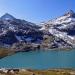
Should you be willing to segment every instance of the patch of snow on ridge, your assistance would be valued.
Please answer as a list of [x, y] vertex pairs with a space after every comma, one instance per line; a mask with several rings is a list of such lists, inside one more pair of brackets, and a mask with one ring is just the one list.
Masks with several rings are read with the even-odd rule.
[[10, 24], [9, 29], [14, 31], [15, 30], [14, 26], [11, 25]]
[[45, 30], [45, 26], [42, 26], [42, 28], [38, 30]]
[[59, 20], [57, 21], [64, 20], [70, 16], [63, 16], [56, 19]]
[[53, 35], [64, 40], [65, 41], [70, 44], [72, 44], [73, 41], [71, 41], [75, 39], [71, 36], [67, 35], [67, 33], [58, 31], [59, 30], [53, 29], [49, 29], [49, 32]]
[[14, 36], [16, 37], [18, 41], [22, 41], [21, 37], [16, 35]]
[[75, 39], [73, 36], [70, 36], [68, 35], [69, 38], [73, 40]]
[[55, 20], [56, 25], [57, 24], [59, 24], [71, 22], [72, 19], [71, 18], [67, 18], [64, 20], [65, 19], [61, 20], [56, 19], [58, 20]]
[[63, 24], [60, 26], [56, 28], [63, 29], [67, 27], [67, 25], [65, 24]]

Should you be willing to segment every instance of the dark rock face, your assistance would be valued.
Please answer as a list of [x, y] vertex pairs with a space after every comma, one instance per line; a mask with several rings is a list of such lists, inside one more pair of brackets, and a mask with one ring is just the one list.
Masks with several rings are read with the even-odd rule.
[[11, 45], [16, 42], [18, 41], [15, 37], [15, 36], [14, 32], [10, 31], [6, 31], [8, 32], [5, 34], [0, 36], [0, 42]]

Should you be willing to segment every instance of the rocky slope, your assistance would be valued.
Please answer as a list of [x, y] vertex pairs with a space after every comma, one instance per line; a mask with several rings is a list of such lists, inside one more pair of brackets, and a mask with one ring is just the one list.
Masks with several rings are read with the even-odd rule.
[[0, 46], [8, 47], [12, 46], [14, 43], [23, 42], [31, 42], [32, 40], [32, 42], [42, 39], [42, 32], [40, 31], [39, 30], [40, 27], [35, 24], [24, 20], [18, 19], [17, 19], [11, 15], [7, 13], [1, 17], [0, 18]]
[[[69, 11], [63, 15], [59, 17], [52, 20], [50, 20], [46, 22], [45, 21], [42, 25], [42, 28], [40, 30], [45, 32], [49, 32], [51, 34], [55, 37], [64, 41], [63, 46], [64, 44], [66, 48], [68, 46], [75, 47], [75, 15], [74, 11], [71, 10]], [[56, 42], [58, 46], [59, 44], [62, 48], [62, 44], [61, 43], [63, 42], [60, 42], [60, 43], [55, 40], [55, 42]]]

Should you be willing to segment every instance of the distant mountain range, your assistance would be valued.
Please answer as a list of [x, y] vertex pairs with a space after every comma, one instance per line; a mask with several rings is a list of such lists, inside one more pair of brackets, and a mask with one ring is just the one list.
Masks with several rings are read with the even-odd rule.
[[[69, 11], [63, 15], [59, 17], [52, 20], [46, 21], [48, 22], [44, 22], [41, 24], [40, 22], [40, 25], [37, 25], [33, 23], [29, 22], [25, 20], [17, 19], [11, 15], [7, 13], [1, 17], [0, 18], [0, 46], [9, 47], [16, 43], [22, 42], [27, 43], [31, 43], [31, 44], [33, 43], [42, 45], [44, 42], [45, 44], [44, 39], [45, 38], [49, 40], [49, 41], [52, 40], [48, 38], [52, 36], [55, 39], [51, 41], [53, 42], [49, 42], [46, 44], [44, 45], [49, 45], [49, 48], [61, 48], [66, 47], [64, 48], [69, 47], [75, 47], [75, 15], [74, 11], [71, 10]], [[46, 36], [48, 37], [45, 37]]]

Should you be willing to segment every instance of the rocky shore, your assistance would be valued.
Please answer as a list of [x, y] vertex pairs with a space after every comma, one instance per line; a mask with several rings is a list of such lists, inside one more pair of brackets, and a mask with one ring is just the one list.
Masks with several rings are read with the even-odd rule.
[[42, 70], [38, 70], [24, 69], [15, 69], [17, 68], [13, 69], [9, 69], [1, 68], [0, 71], [0, 75], [75, 75], [75, 69], [56, 69]]

